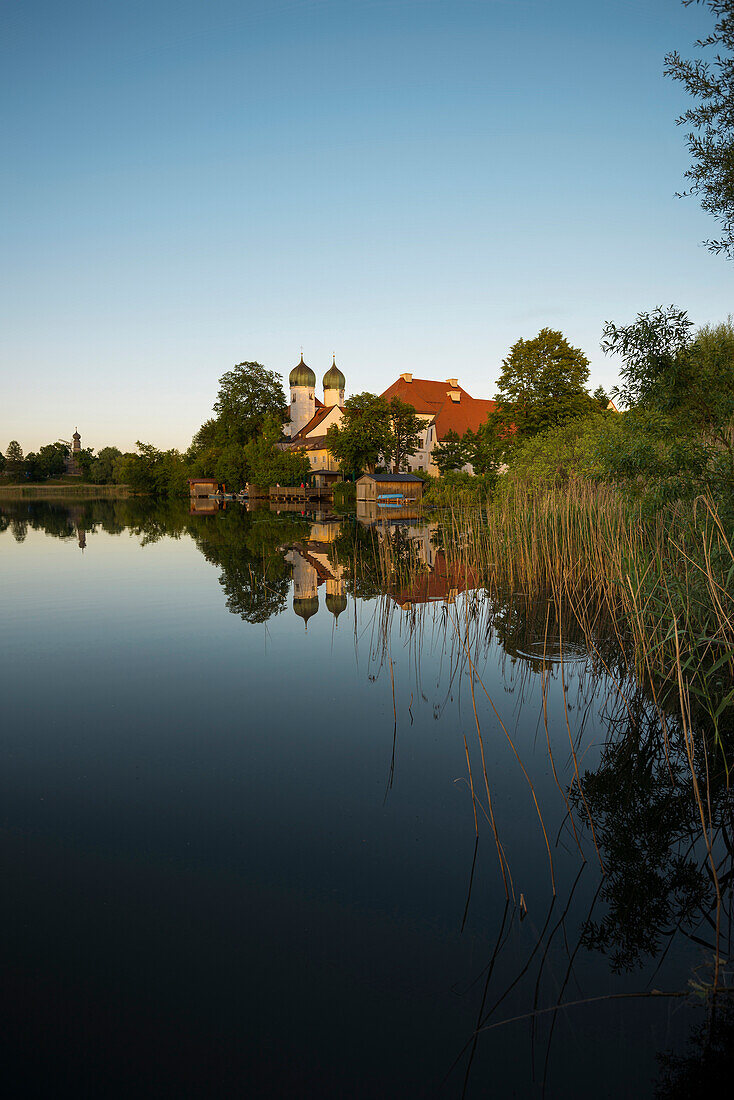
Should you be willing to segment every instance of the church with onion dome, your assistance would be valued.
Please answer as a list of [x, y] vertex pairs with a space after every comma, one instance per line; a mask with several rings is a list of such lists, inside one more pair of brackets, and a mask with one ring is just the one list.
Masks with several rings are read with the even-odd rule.
[[290, 418], [283, 431], [291, 437], [284, 447], [305, 452], [310, 462], [316, 485], [327, 486], [342, 478], [338, 463], [331, 455], [326, 445], [326, 434], [330, 426], [341, 423], [346, 384], [345, 376], [337, 366], [334, 355], [332, 364], [323, 376], [322, 381], [323, 401], [316, 394], [316, 374], [306, 363], [301, 355], [300, 361], [289, 374], [290, 404]]
[[[421, 425], [416, 452], [407, 458], [405, 468], [408, 472], [425, 471], [434, 475], [439, 473], [433, 458], [434, 449], [452, 433], [461, 436], [468, 431], [477, 432], [495, 407], [494, 400], [475, 398], [459, 385], [457, 377], [441, 381], [417, 378], [405, 371], [380, 395], [388, 401], [395, 397], [414, 408]], [[305, 362], [301, 353], [301, 359], [289, 374], [290, 400], [290, 418], [284, 430], [291, 437], [282, 447], [304, 451], [310, 461], [313, 483], [320, 488], [326, 488], [342, 478], [338, 464], [326, 447], [326, 433], [331, 426], [340, 424], [343, 414], [346, 381], [334, 358], [322, 379], [323, 401], [316, 395], [316, 374]], [[470, 464], [462, 468], [470, 474], [474, 472]]]

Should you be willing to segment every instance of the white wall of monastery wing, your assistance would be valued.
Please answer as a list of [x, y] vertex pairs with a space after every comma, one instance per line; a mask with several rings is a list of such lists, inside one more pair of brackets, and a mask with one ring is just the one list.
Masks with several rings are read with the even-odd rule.
[[434, 416], [425, 414], [418, 414], [424, 426], [419, 435], [419, 445], [415, 454], [407, 459], [408, 472], [413, 472], [417, 470], [426, 471], [433, 474], [438, 472], [432, 460], [433, 450], [437, 442], [435, 425], [433, 422]]
[[325, 418], [321, 420], [317, 426], [305, 436], [307, 439], [313, 436], [320, 436], [325, 435], [329, 427], [341, 424], [343, 417], [343, 410], [339, 407], [335, 406], [329, 412]]

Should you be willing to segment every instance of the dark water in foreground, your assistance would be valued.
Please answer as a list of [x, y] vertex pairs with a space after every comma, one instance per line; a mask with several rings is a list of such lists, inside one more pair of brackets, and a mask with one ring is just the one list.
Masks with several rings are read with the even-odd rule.
[[[682, 990], [710, 979], [711, 895], [683, 773], [674, 786], [641, 694], [623, 706], [608, 677], [595, 674], [580, 640], [568, 636], [563, 669], [553, 642], [542, 660], [544, 628], [521, 603], [494, 604], [450, 574], [440, 550], [441, 531], [404, 522], [394, 537], [425, 566], [420, 577], [381, 597], [373, 571], [354, 566], [376, 535], [367, 525], [240, 511], [204, 515], [132, 501], [74, 505], [0, 505], [1, 694], [0, 807], [4, 900], [1, 937], [3, 1073], [18, 1095], [295, 1096], [318, 1097], [652, 1097], [665, 1076], [658, 1055], [683, 1048], [700, 1018], [694, 999], [618, 999], [620, 993]], [[482, 777], [481, 746], [512, 891], [507, 902]], [[547, 850], [530, 789], [502, 723], [532, 780], [547, 830], [557, 891], [554, 901]], [[590, 813], [574, 792], [573, 741]], [[479, 800], [477, 843], [464, 737]], [[608, 875], [601, 878], [589, 816]], [[488, 696], [467, 667], [466, 644]]]

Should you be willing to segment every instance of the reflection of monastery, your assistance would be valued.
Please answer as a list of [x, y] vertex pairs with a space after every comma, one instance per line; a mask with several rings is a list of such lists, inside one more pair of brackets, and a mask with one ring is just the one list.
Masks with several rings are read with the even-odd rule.
[[325, 608], [334, 616], [335, 626], [340, 614], [346, 609], [347, 603], [342, 566], [334, 562], [330, 555], [330, 545], [339, 533], [341, 523], [316, 522], [311, 525], [309, 541], [292, 545], [284, 557], [293, 566], [293, 580], [294, 588], [293, 611], [302, 618], [307, 629], [308, 620], [320, 610], [318, 588], [325, 585]]
[[406, 539], [410, 541], [415, 558], [424, 568], [416, 570], [410, 583], [400, 586], [391, 586], [389, 595], [404, 611], [417, 605], [438, 602], [452, 603], [460, 593], [478, 587], [475, 573], [460, 564], [448, 561], [444, 549], [436, 548], [434, 537], [438, 529], [438, 523], [401, 526], [379, 520], [368, 525], [375, 527], [378, 538], [392, 538], [397, 530], [402, 530]]
[[[392, 540], [398, 535], [409, 542], [417, 568], [411, 583], [390, 588], [388, 594], [402, 610], [433, 602], [453, 602], [459, 593], [476, 587], [476, 578], [472, 572], [448, 561], [444, 551], [435, 547], [434, 538], [438, 523], [413, 525], [407, 517], [405, 522], [368, 521], [365, 525], [373, 527], [378, 539]], [[334, 617], [335, 622], [348, 605], [345, 589], [344, 567], [332, 557], [332, 544], [341, 531], [341, 521], [317, 521], [312, 524], [308, 540], [291, 545], [284, 556], [293, 568], [293, 610], [306, 623], [320, 610], [319, 587], [325, 591], [325, 607]]]
[[[433, 461], [433, 449], [452, 431], [461, 436], [469, 429], [476, 432], [496, 405], [493, 400], [475, 399], [460, 386], [456, 378], [440, 381], [413, 378], [412, 373], [404, 373], [381, 395], [389, 401], [394, 395], [415, 409], [422, 424], [417, 452], [406, 461], [409, 471], [422, 470], [435, 475], [439, 472]], [[290, 423], [284, 428], [291, 438], [284, 448], [306, 451], [318, 484], [326, 486], [341, 478], [339, 466], [326, 447], [326, 434], [330, 426], [341, 424], [345, 395], [346, 379], [334, 361], [323, 378], [324, 401], [316, 397], [316, 374], [302, 359], [289, 374], [290, 400]], [[467, 465], [465, 469], [473, 474], [473, 468]]]

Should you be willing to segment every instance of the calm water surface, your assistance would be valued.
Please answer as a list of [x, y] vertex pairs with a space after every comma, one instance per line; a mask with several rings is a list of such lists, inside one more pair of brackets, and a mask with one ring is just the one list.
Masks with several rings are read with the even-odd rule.
[[[683, 989], [710, 959], [706, 885], [691, 853], [688, 802], [665, 799], [664, 762], [644, 737], [645, 700], [639, 699], [634, 753], [610, 678], [594, 673], [583, 645], [569, 635], [563, 668], [547, 635], [548, 610], [535, 617], [516, 595], [501, 607], [447, 568], [438, 525], [396, 520], [392, 530], [348, 520], [242, 511], [189, 515], [188, 508], [123, 501], [69, 505], [0, 504], [1, 696], [2, 987], [4, 1063], [19, 1095], [406, 1097], [652, 1097], [661, 1080], [660, 1053], [683, 1049], [699, 1015], [687, 1001], [602, 999], [623, 992]], [[363, 556], [380, 539], [391, 541], [422, 568], [385, 596]], [[536, 792], [553, 856], [552, 873], [533, 794], [506, 735], [510, 735]], [[487, 787], [509, 878], [507, 899], [488, 812]], [[573, 742], [591, 811], [587, 815], [574, 788]], [[477, 797], [478, 844], [466, 752]], [[560, 1002], [589, 1002], [553, 1012]]]

